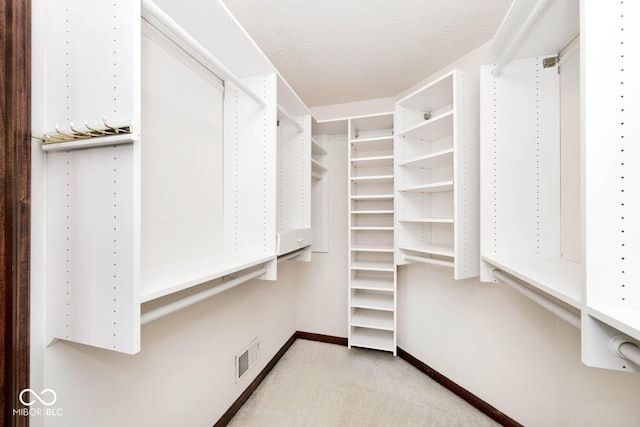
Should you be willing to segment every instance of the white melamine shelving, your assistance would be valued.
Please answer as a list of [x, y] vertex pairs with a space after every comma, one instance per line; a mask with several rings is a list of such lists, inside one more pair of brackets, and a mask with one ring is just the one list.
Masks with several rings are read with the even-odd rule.
[[417, 90], [397, 102], [395, 113], [395, 171], [396, 249], [395, 258], [398, 265], [420, 262], [453, 268], [455, 280], [478, 276], [479, 249], [478, 234], [478, 158], [476, 98], [474, 81], [467, 74], [459, 70], [454, 70], [449, 73]]
[[[640, 166], [640, 148], [632, 142], [640, 139], [640, 128], [629, 125], [640, 112], [640, 98], [635, 76], [640, 72], [640, 31], [635, 23], [640, 19], [640, 4], [636, 2], [603, 3], [574, 0], [557, 0], [552, 3], [515, 1], [492, 42], [480, 73], [481, 93], [481, 281], [496, 281], [493, 269], [508, 274], [544, 298], [552, 311], [555, 303], [579, 312], [581, 333], [582, 360], [586, 365], [616, 370], [640, 372], [640, 367], [621, 357], [611, 346], [614, 338], [640, 344], [640, 274], [637, 243], [640, 239]], [[513, 41], [534, 10], [542, 11], [536, 22], [519, 44]]]
[[[179, 301], [186, 291], [206, 282], [215, 287], [229, 278], [259, 273], [259, 279], [276, 280], [276, 236], [280, 218], [285, 229], [309, 228], [307, 198], [311, 172], [309, 135], [309, 112], [220, 2], [204, 3], [197, 8], [160, 8], [151, 1], [113, 3], [51, 0], [40, 19], [46, 28], [56, 28], [34, 53], [49, 58], [67, 57], [66, 61], [49, 60], [41, 75], [44, 84], [34, 90], [34, 98], [42, 100], [43, 120], [34, 122], [33, 135], [55, 134], [56, 126], [74, 136], [74, 141], [46, 144], [46, 254], [47, 336], [130, 354], [140, 352], [142, 312], [169, 301]], [[296, 208], [277, 212], [277, 117], [278, 103], [303, 129], [289, 169], [307, 175], [282, 191], [281, 205]], [[301, 219], [299, 223], [287, 220], [287, 215]], [[118, 38], [112, 36], [114, 27], [118, 27]]]
[[314, 170], [312, 157], [314, 149], [311, 140], [311, 117], [307, 108], [283, 79], [279, 76], [277, 90], [278, 100], [277, 139], [277, 198], [276, 202], [277, 220], [276, 254], [279, 256], [304, 249], [303, 253], [295, 258], [296, 261], [311, 261], [311, 247], [313, 240], [311, 217], [312, 182]]
[[349, 320], [349, 345], [386, 350], [395, 353], [396, 343], [395, 325], [396, 289], [397, 274], [394, 262], [394, 178], [393, 113], [350, 118], [348, 123], [349, 165]]
[[313, 237], [312, 251], [319, 252], [328, 252], [328, 208], [329, 174], [328, 170], [329, 150], [329, 142], [335, 135], [346, 134], [346, 121], [333, 123], [318, 123], [316, 119], [312, 119], [311, 158], [312, 196], [311, 205]]

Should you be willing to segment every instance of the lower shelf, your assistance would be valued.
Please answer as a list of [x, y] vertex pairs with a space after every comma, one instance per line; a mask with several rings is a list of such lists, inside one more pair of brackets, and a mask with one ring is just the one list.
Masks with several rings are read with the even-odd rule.
[[390, 351], [395, 353], [394, 336], [393, 331], [387, 331], [371, 329], [357, 328], [353, 328], [351, 335], [350, 346], [360, 347], [386, 351]]
[[624, 333], [637, 340], [640, 340], [640, 312], [637, 310], [590, 306], [587, 310], [588, 314], [608, 325]]
[[394, 297], [392, 293], [387, 294], [367, 292], [356, 292], [351, 299], [351, 307], [356, 308], [370, 309], [394, 312]]
[[509, 256], [492, 254], [481, 257], [484, 261], [560, 300], [576, 308], [581, 308], [581, 293], [582, 273], [581, 264], [559, 258], [527, 256]]
[[360, 278], [353, 279], [351, 283], [351, 289], [369, 290], [382, 291], [387, 291], [391, 292], [394, 291], [394, 283], [393, 278], [385, 279], [381, 278], [377, 278], [359, 277]]
[[391, 331], [394, 331], [394, 313], [391, 311], [384, 311], [365, 309], [356, 309], [351, 319], [351, 327], [357, 327]]

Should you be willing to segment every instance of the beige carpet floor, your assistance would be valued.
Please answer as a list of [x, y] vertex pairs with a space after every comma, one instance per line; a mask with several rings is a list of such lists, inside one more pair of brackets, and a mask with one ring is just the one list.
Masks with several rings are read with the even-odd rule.
[[309, 341], [299, 339], [295, 342], [232, 420], [228, 426], [292, 427], [375, 426], [471, 426], [475, 427], [499, 425], [467, 403], [398, 357], [394, 357], [389, 353], [355, 348], [350, 350], [342, 346]]

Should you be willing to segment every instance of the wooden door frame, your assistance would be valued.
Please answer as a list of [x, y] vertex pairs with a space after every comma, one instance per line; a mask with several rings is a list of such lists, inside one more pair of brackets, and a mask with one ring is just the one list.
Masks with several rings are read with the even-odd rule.
[[0, 220], [1, 232], [0, 259], [1, 263], [0, 272], [0, 351], [2, 355], [0, 361], [0, 426], [28, 426], [28, 417], [13, 414], [13, 409], [22, 408], [18, 401], [20, 391], [29, 386], [30, 259], [31, 116], [31, 0], [0, 0], [0, 117], [0, 136], [2, 143], [0, 150]]

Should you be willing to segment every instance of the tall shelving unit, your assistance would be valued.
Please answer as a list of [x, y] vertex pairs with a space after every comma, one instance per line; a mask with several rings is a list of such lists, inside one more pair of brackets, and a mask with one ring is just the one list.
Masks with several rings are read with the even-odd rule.
[[637, 298], [640, 280], [637, 245], [639, 239], [637, 190], [640, 180], [637, 143], [639, 129], [629, 124], [638, 113], [639, 105], [637, 75], [640, 33], [634, 24], [640, 17], [640, 4], [629, 1], [606, 3], [571, 0], [556, 0], [550, 4], [542, 0], [536, 2], [516, 1], [509, 11], [488, 52], [487, 64], [481, 67], [481, 217], [481, 280], [507, 283], [581, 331], [582, 359], [586, 365], [629, 372], [640, 372], [640, 305]]
[[397, 269], [394, 262], [394, 183], [393, 112], [381, 114], [350, 118], [348, 123], [349, 165], [349, 242], [349, 296], [348, 300], [349, 336], [349, 346], [362, 347], [388, 351], [396, 355], [396, 305]]
[[477, 120], [474, 112], [475, 86], [470, 76], [459, 70], [454, 70], [435, 81], [411, 93], [396, 103], [395, 117], [396, 131], [395, 139], [396, 261], [398, 265], [419, 262], [452, 268], [456, 280], [478, 275], [478, 167]]

